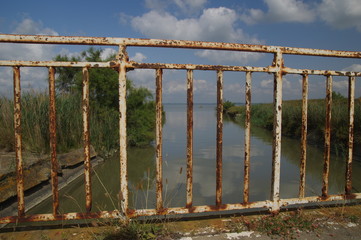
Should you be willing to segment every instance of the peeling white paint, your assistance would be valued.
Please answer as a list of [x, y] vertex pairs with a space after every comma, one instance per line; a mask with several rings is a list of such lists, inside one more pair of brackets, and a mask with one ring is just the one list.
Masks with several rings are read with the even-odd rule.
[[255, 232], [251, 231], [242, 231], [244, 232], [236, 233], [226, 233], [227, 240], [228, 239], [238, 239], [240, 237], [249, 237]]
[[349, 222], [351, 223], [347, 223], [347, 227], [355, 227], [358, 225], [355, 223]]

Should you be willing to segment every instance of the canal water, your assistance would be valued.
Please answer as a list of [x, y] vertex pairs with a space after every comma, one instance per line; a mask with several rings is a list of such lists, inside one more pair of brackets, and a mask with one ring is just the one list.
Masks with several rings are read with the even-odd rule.
[[[166, 119], [163, 129], [163, 197], [165, 207], [185, 206], [186, 202], [186, 104], [165, 104]], [[215, 204], [216, 180], [216, 113], [214, 104], [194, 104], [194, 140], [193, 205]], [[242, 203], [243, 195], [244, 127], [225, 118], [223, 132], [223, 203]], [[130, 201], [131, 207], [140, 208], [155, 208], [155, 151], [153, 147], [138, 149], [128, 149], [128, 170]], [[263, 129], [252, 127], [251, 134], [251, 163], [250, 186], [250, 201], [257, 201], [270, 199], [272, 155], [272, 133]], [[118, 205], [119, 181], [119, 158], [116, 154], [104, 163], [96, 167], [92, 176], [93, 207], [92, 211], [120, 209]], [[282, 142], [281, 173], [281, 185], [280, 190], [281, 198], [287, 198], [298, 197], [299, 178], [300, 140], [283, 137]], [[307, 149], [306, 196], [321, 196], [323, 160], [323, 150], [312, 146], [308, 144]], [[60, 209], [61, 213], [72, 212], [85, 212], [84, 178], [81, 177], [60, 191]], [[329, 194], [339, 194], [344, 192], [345, 158], [332, 155], [330, 167]], [[358, 160], [353, 163], [353, 183], [354, 191], [361, 192], [361, 164]], [[51, 213], [51, 198], [30, 210], [29, 214], [42, 213]]]

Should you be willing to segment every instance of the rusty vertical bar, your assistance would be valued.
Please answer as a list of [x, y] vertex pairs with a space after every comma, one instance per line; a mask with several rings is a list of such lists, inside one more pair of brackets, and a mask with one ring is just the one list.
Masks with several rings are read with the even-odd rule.
[[328, 195], [328, 182], [329, 178], [330, 156], [331, 134], [331, 121], [332, 99], [332, 77], [331, 75], [327, 75], [326, 86], [326, 111], [325, 130], [325, 134], [324, 155], [324, 159], [323, 178], [322, 193], [322, 197], [327, 197]]
[[[273, 65], [277, 70], [274, 74], [274, 111], [273, 134], [273, 139], [272, 162], [272, 172], [271, 195], [271, 200], [275, 203], [279, 201], [280, 197], [279, 195], [280, 191], [280, 172], [281, 150], [281, 138], [282, 116], [282, 77], [283, 59], [282, 52], [279, 50], [275, 53]], [[271, 211], [279, 211], [279, 204], [275, 204]]]
[[246, 72], [245, 96], [245, 101], [246, 105], [245, 106], [245, 145], [244, 172], [244, 181], [243, 202], [248, 204], [249, 200], [249, 192], [250, 170], [250, 138], [251, 132], [250, 134], [251, 126], [251, 90], [252, 72]]
[[21, 97], [20, 74], [20, 67], [13, 67], [14, 94], [14, 119], [15, 141], [15, 151], [16, 159], [17, 179], [17, 183], [18, 215], [19, 217], [24, 216], [25, 212], [24, 191], [24, 182], [23, 169], [22, 146], [22, 142], [21, 119]]
[[157, 211], [161, 211], [163, 208], [163, 201], [162, 194], [163, 190], [162, 173], [162, 82], [163, 70], [161, 69], [156, 69], [156, 205]]
[[188, 208], [192, 207], [193, 203], [193, 70], [187, 70], [187, 194], [186, 207]]
[[120, 192], [119, 196], [120, 202], [120, 207], [126, 216], [128, 212], [129, 203], [128, 194], [128, 185], [127, 162], [127, 137], [126, 114], [126, 65], [128, 60], [128, 56], [126, 50], [126, 46], [120, 44], [118, 55], [118, 61], [120, 62], [118, 82], [119, 86], [119, 150], [120, 172]]
[[300, 177], [299, 194], [299, 198], [304, 198], [305, 194], [306, 169], [307, 146], [307, 127], [308, 105], [308, 76], [306, 73], [304, 76], [303, 74], [302, 85], [302, 113], [301, 134], [301, 149], [300, 170]]
[[216, 156], [216, 205], [219, 206], [222, 204], [222, 159], [223, 127], [223, 71], [219, 70], [217, 72], [217, 134], [216, 139], [217, 137]]
[[345, 193], [346, 195], [350, 195], [352, 190], [352, 167], [353, 155], [352, 157], [353, 152], [354, 130], [354, 108], [355, 86], [355, 77], [350, 75], [349, 80], [348, 98], [349, 116], [349, 124], [348, 135], [349, 133], [348, 142], [348, 150], [346, 167], [345, 182]]
[[83, 133], [84, 155], [84, 164], [85, 172], [84, 176], [85, 178], [86, 210], [88, 212], [90, 212], [92, 207], [92, 195], [91, 178], [91, 174], [90, 151], [90, 136], [89, 125], [89, 71], [87, 67], [84, 67], [82, 71], [83, 75], [82, 90], [82, 100], [83, 122]]
[[58, 182], [58, 170], [57, 153], [56, 148], [57, 144], [56, 137], [56, 117], [55, 82], [55, 68], [50, 66], [48, 70], [49, 72], [49, 123], [50, 143], [50, 147], [51, 155], [50, 153], [51, 161], [51, 181], [52, 185], [53, 203], [53, 216], [58, 214], [59, 203]]

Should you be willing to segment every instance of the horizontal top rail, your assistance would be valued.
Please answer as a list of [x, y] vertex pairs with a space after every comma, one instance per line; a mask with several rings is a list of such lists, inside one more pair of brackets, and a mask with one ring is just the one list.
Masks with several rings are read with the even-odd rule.
[[104, 45], [113, 46], [118, 45], [146, 47], [161, 47], [178, 48], [201, 49], [221, 50], [238, 51], [258, 52], [269, 53], [275, 53], [280, 52], [284, 54], [317, 56], [351, 58], [361, 58], [361, 52], [355, 51], [342, 51], [306, 48], [284, 47], [276, 46], [258, 45], [234, 43], [207, 42], [199, 41], [177, 40], [148, 39], [130, 38], [97, 37], [57, 36], [33, 35], [22, 35], [0, 34], [0, 42], [17, 43], [49, 44], [99, 45]]

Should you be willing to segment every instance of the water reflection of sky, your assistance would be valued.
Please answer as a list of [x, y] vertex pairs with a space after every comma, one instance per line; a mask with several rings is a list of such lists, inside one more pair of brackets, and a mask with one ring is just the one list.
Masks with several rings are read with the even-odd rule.
[[[165, 105], [166, 117], [166, 122], [163, 128], [163, 191], [165, 207], [182, 206], [186, 205], [186, 105]], [[193, 205], [215, 204], [216, 180], [216, 120], [215, 105], [194, 105], [194, 111], [193, 194]], [[244, 130], [242, 126], [229, 121], [225, 120], [223, 131], [223, 203], [241, 203], [243, 198], [244, 138]], [[128, 170], [130, 205], [139, 208], [155, 208], [155, 151], [153, 147], [143, 149], [128, 149]], [[270, 195], [272, 164], [272, 133], [262, 129], [252, 127], [251, 134], [250, 201], [258, 201], [270, 199]], [[97, 175], [92, 174], [93, 184], [93, 196], [94, 210], [104, 209], [111, 210], [118, 199], [119, 185], [119, 156], [115, 155], [96, 168]], [[280, 190], [281, 198], [298, 197], [300, 144], [298, 140], [282, 137], [281, 182]], [[317, 196], [321, 194], [323, 161], [323, 150], [308, 145], [307, 150], [306, 196]], [[81, 211], [84, 207], [84, 178], [80, 178], [60, 192], [60, 207], [62, 212]], [[332, 156], [330, 165], [329, 194], [343, 193], [344, 179], [345, 159]], [[361, 180], [356, 177], [361, 175], [361, 162], [353, 161], [353, 185], [355, 193], [361, 191]], [[38, 213], [51, 212], [51, 197], [34, 209], [30, 213]]]
[[[194, 149], [193, 156], [194, 166], [193, 170], [194, 198], [194, 205], [215, 204], [216, 174], [216, 120], [215, 105], [194, 105]], [[177, 196], [172, 198], [171, 206], [185, 206], [186, 158], [186, 105], [166, 105], [167, 121], [163, 129], [163, 150], [166, 162], [163, 172], [167, 191]], [[243, 193], [244, 129], [239, 125], [225, 120], [223, 130], [223, 203], [237, 203], [242, 201]], [[272, 133], [261, 129], [253, 128], [251, 139], [251, 164], [250, 187], [250, 201], [270, 199], [271, 176], [272, 166]], [[297, 197], [299, 185], [299, 169], [300, 145], [298, 140], [283, 138], [282, 143], [281, 172], [281, 198]], [[308, 152], [306, 182], [306, 196], [320, 195], [322, 181], [323, 151], [309, 145]], [[333, 156], [331, 160], [330, 194], [342, 193], [344, 181], [343, 161]]]

